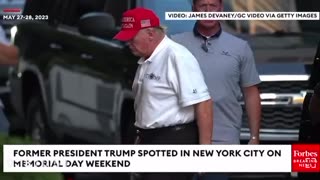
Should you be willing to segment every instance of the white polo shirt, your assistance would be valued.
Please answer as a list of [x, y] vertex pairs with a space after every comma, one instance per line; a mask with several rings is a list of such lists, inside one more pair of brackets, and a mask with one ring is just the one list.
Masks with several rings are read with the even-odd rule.
[[135, 125], [140, 128], [148, 129], [164, 127], [191, 122], [195, 119], [194, 107], [193, 105], [211, 98], [202, 73], [199, 66], [198, 62], [192, 54], [184, 47], [165, 36], [164, 38], [148, 59], [141, 58], [138, 62], [139, 66], [137, 70], [133, 84], [133, 92], [135, 96], [135, 101], [134, 105], [136, 114], [136, 120]]

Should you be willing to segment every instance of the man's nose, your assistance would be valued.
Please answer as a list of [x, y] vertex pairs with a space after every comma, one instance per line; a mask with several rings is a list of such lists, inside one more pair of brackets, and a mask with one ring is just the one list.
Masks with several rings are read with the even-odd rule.
[[211, 9], [210, 5], [206, 5], [208, 6], [205, 6], [205, 12], [209, 12], [213, 10]]

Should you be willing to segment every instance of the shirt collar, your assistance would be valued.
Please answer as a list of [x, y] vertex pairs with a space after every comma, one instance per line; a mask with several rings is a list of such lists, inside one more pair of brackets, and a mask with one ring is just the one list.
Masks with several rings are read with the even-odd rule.
[[219, 31], [215, 34], [211, 36], [208, 38], [204, 36], [201, 34], [200, 33], [197, 28], [197, 26], [198, 22], [196, 22], [193, 28], [193, 32], [196, 37], [200, 37], [204, 39], [208, 39], [217, 38], [221, 35], [222, 31], [221, 24], [220, 27]]
[[144, 63], [151, 63], [153, 58], [160, 50], [164, 48], [167, 43], [166, 43], [169, 39], [166, 34], [164, 37], [155, 49], [151, 55], [148, 59], [143, 58], [143, 57], [138, 60], [138, 64], [140, 65]]

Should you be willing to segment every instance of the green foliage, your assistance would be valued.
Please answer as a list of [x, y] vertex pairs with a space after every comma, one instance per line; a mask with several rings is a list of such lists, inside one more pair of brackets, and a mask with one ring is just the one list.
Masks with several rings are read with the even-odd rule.
[[63, 178], [61, 174], [59, 173], [3, 173], [3, 145], [6, 144], [32, 144], [32, 140], [29, 138], [16, 137], [6, 136], [7, 135], [0, 134], [0, 155], [1, 153], [0, 160], [0, 169], [2, 169], [2, 171], [0, 173], [0, 180], [63, 180]]

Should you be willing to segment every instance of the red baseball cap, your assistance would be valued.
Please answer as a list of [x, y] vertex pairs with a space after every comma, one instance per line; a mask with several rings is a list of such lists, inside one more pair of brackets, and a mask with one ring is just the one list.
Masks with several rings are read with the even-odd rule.
[[132, 9], [127, 11], [123, 13], [122, 18], [122, 24], [121, 31], [115, 35], [114, 39], [117, 39], [121, 41], [128, 41], [132, 39], [139, 31], [139, 30], [150, 27], [158, 27], [160, 26], [160, 22], [159, 18], [152, 10], [144, 8], [139, 7], [139, 8]]

